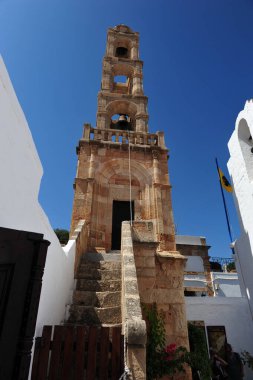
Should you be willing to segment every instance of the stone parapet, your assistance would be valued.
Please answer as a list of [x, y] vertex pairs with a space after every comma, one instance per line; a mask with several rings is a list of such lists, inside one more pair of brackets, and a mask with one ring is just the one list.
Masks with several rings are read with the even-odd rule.
[[[147, 306], [156, 303], [159, 312], [163, 314], [165, 324], [166, 344], [174, 343], [178, 346], [183, 346], [189, 349], [187, 325], [184, 296], [184, 289], [183, 284], [185, 263], [187, 259], [176, 250], [168, 250], [158, 251], [159, 245], [159, 241], [155, 241], [156, 237], [154, 230], [154, 223], [151, 221], [135, 221], [133, 224], [133, 245], [139, 293], [141, 302]], [[178, 378], [188, 380], [192, 378], [189, 370]]]
[[162, 132], [152, 133], [148, 133], [132, 131], [127, 131], [114, 129], [114, 130], [110, 129], [94, 128], [89, 124], [84, 124], [83, 141], [96, 141], [106, 143], [110, 143], [114, 144], [119, 143], [126, 144], [130, 143], [132, 145], [138, 145], [152, 147], [158, 147], [167, 150], [164, 141], [164, 133]]
[[85, 220], [79, 220], [78, 224], [70, 238], [70, 239], [75, 240], [76, 240], [76, 251], [74, 268], [75, 278], [77, 273], [77, 272], [83, 254], [87, 251], [88, 241], [88, 228], [87, 224]]
[[130, 370], [132, 379], [144, 380], [146, 377], [146, 341], [147, 337], [146, 332], [146, 324], [142, 317], [136, 270], [133, 249], [132, 234], [130, 222], [122, 222], [122, 238], [121, 242], [122, 262], [122, 312], [123, 332], [125, 337], [126, 347], [126, 358], [127, 366]]

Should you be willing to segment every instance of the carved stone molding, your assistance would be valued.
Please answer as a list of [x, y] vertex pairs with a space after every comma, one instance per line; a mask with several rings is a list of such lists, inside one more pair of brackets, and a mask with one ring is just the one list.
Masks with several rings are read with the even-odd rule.
[[153, 149], [152, 151], [152, 155], [153, 159], [155, 159], [159, 160], [160, 156], [160, 153], [157, 149]]

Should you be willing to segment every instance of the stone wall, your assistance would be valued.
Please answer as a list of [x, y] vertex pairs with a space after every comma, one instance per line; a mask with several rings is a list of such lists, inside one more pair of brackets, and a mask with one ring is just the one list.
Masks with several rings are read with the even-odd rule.
[[144, 222], [134, 222], [133, 227], [134, 251], [140, 298], [142, 303], [147, 304], [157, 303], [158, 309], [164, 313], [165, 320], [166, 336], [167, 343], [175, 343], [178, 345], [182, 345], [188, 348], [188, 335], [185, 308], [184, 291], [183, 284], [184, 268], [186, 259], [176, 251], [165, 251], [161, 252], [157, 251], [158, 242], [152, 240], [153, 234], [152, 221]]
[[135, 260], [134, 257], [132, 237], [132, 230], [129, 222], [123, 222], [122, 227], [122, 247], [121, 251], [122, 257], [122, 326], [126, 344], [126, 351], [127, 365], [130, 370], [133, 379], [144, 380], [146, 377], [146, 324], [142, 317], [139, 292], [137, 280]]
[[80, 220], [76, 228], [73, 233], [70, 237], [70, 240], [74, 240], [76, 245], [75, 262], [74, 267], [74, 271], [75, 275], [76, 275], [81, 259], [86, 252], [87, 252], [88, 242], [88, 233], [89, 233], [87, 224], [85, 220]]
[[[92, 251], [97, 247], [104, 247], [106, 251], [110, 251], [112, 234], [112, 206], [114, 200], [129, 201], [130, 197], [129, 178], [129, 146], [122, 144], [89, 140], [84, 132], [84, 138], [80, 141], [78, 151], [78, 170], [75, 182], [75, 191], [71, 231], [74, 230], [80, 219], [86, 219], [90, 229], [89, 240], [89, 247]], [[130, 158], [131, 174], [131, 198], [134, 202], [134, 208], [135, 220], [152, 220], [155, 235], [161, 249], [175, 249], [174, 229], [170, 190], [170, 186], [168, 182], [167, 150], [148, 146], [144, 149], [137, 146], [131, 146]], [[159, 183], [154, 181], [159, 179]]]

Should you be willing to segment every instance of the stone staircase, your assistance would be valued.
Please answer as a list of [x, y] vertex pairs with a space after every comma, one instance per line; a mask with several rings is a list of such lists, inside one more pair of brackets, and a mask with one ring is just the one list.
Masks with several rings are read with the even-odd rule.
[[73, 302], [69, 310], [69, 315], [68, 324], [79, 324], [94, 325], [113, 326], [121, 324], [121, 256], [120, 251], [113, 251], [104, 254], [96, 253], [86, 253], [81, 260], [77, 275], [76, 289], [73, 295]]

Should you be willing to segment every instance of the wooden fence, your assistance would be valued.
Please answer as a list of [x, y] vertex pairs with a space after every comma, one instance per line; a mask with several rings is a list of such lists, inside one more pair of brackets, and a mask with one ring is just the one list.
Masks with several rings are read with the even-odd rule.
[[124, 371], [124, 349], [123, 338], [120, 327], [110, 327], [62, 326], [44, 326], [42, 336], [36, 339], [32, 370], [31, 380], [118, 380]]

